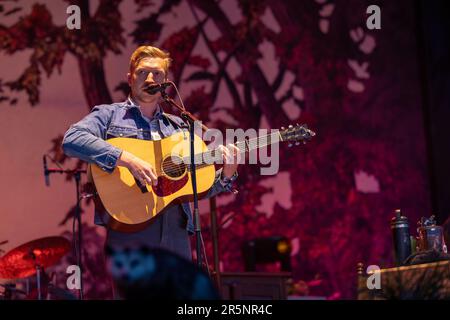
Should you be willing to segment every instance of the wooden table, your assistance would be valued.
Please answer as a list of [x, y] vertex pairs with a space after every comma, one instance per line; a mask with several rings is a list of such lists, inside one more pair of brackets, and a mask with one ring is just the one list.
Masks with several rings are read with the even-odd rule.
[[[450, 261], [441, 261], [438, 262], [384, 269], [368, 274], [362, 264], [358, 264], [358, 285], [357, 300], [409, 299], [419, 300], [440, 299], [450, 299]], [[380, 288], [369, 289], [367, 283], [375, 284], [375, 277], [379, 276], [380, 282]]]

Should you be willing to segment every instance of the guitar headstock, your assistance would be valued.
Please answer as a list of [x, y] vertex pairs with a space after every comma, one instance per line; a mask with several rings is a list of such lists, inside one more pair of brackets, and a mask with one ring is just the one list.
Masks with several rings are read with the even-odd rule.
[[308, 141], [312, 139], [312, 137], [316, 135], [316, 133], [309, 129], [308, 128], [306, 124], [300, 125], [298, 124], [294, 126], [289, 124], [288, 128], [286, 128], [282, 127], [280, 131], [279, 131], [281, 138], [282, 141], [286, 141], [290, 142], [288, 146], [292, 146], [295, 141], [295, 145], [299, 145], [302, 141], [304, 145]]

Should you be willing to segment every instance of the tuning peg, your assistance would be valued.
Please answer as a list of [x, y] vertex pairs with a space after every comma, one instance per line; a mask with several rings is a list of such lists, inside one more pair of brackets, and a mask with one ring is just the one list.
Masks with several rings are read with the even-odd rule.
[[292, 147], [293, 145], [294, 144], [290, 143], [289, 142], [288, 147]]
[[296, 146], [300, 145], [300, 142], [296, 142], [295, 144]]
[[285, 130], [285, 127], [281, 127], [281, 130]]
[[289, 130], [290, 129], [294, 127], [291, 125], [288, 126]]

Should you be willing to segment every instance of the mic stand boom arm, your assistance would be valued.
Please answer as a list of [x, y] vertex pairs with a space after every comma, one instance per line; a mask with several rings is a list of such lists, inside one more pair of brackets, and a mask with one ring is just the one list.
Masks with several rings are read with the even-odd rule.
[[[200, 120], [193, 115], [189, 112], [183, 107], [179, 105], [171, 98], [164, 92], [161, 93], [161, 94], [164, 100], [171, 105], [180, 111], [182, 117], [190, 123], [193, 123]], [[206, 125], [202, 124], [201, 126], [203, 131], [207, 131], [209, 129]]]

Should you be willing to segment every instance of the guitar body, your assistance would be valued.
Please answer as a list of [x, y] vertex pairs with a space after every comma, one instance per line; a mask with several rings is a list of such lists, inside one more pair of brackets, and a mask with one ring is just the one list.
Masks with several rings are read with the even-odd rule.
[[[171, 204], [193, 200], [193, 191], [189, 164], [182, 163], [181, 159], [189, 157], [190, 153], [189, 132], [184, 131], [176, 133], [166, 138], [156, 141], [151, 141], [128, 138], [114, 138], [107, 140], [110, 144], [131, 153], [152, 165], [158, 177], [158, 186], [145, 185], [140, 187], [131, 172], [125, 167], [117, 166], [112, 173], [107, 173], [95, 165], [90, 165], [92, 179], [102, 204], [108, 215], [103, 220], [113, 229], [125, 232], [131, 232], [140, 230], [146, 227], [151, 221], [155, 217]], [[215, 179], [215, 168], [213, 164], [197, 168], [197, 189], [200, 197], [205, 195], [212, 186]], [[209, 150], [200, 137], [195, 135], [195, 153], [198, 154]]]

